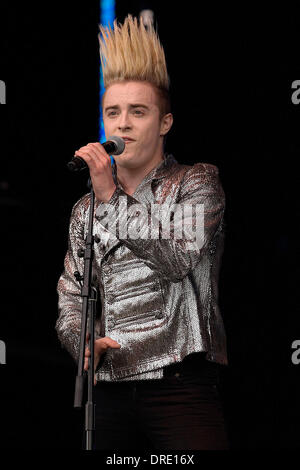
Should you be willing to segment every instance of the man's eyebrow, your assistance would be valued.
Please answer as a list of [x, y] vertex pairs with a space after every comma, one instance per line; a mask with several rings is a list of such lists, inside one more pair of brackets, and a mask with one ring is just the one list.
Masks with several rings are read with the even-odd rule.
[[143, 104], [135, 103], [137, 104], [131, 104], [130, 107], [132, 108], [141, 107], [146, 109], [150, 109], [149, 108], [147, 105]]
[[105, 110], [106, 111], [112, 109], [117, 109], [120, 107], [117, 105], [113, 105], [105, 107], [104, 111]]
[[[128, 107], [132, 108], [136, 108], [140, 107], [148, 110], [150, 108], [146, 105], [141, 103], [136, 103], [128, 105], [130, 106]], [[118, 109], [120, 108], [119, 105], [113, 105], [105, 107], [104, 111], [110, 110], [113, 109]]]

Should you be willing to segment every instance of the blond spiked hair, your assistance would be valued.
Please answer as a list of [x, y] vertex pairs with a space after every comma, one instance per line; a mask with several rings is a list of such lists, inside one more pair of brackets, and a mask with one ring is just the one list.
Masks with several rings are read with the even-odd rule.
[[113, 29], [100, 25], [99, 41], [100, 47], [100, 56], [103, 73], [104, 85], [106, 88], [114, 82], [132, 80], [133, 81], [145, 81], [154, 85], [159, 89], [165, 91], [169, 91], [169, 80], [164, 51], [157, 34], [152, 26], [145, 28], [143, 21], [128, 15], [125, 19], [123, 26], [115, 20]]

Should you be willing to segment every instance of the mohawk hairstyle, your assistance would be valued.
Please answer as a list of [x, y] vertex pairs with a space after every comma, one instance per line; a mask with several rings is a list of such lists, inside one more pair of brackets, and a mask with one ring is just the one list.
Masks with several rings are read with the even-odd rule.
[[168, 92], [170, 83], [166, 63], [164, 51], [157, 34], [152, 26], [145, 28], [143, 21], [128, 15], [122, 25], [114, 21], [114, 29], [100, 25], [100, 32], [98, 36], [100, 47], [100, 56], [103, 73], [104, 84], [105, 88], [115, 82], [129, 80], [150, 82], [163, 92]]

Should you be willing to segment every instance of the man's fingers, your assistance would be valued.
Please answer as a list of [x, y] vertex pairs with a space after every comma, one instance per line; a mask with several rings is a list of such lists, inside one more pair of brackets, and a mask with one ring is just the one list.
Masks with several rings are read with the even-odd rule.
[[75, 156], [76, 156], [91, 158], [92, 160], [99, 161], [99, 159], [104, 158], [104, 160], [108, 160], [110, 164], [110, 158], [103, 148], [100, 143], [90, 143], [85, 146], [81, 147], [80, 149], [75, 151]]
[[110, 347], [117, 348], [121, 347], [119, 343], [116, 341], [108, 337], [104, 337], [103, 340], [105, 343], [106, 344]]
[[114, 340], [108, 337], [105, 337], [97, 340], [97, 347], [98, 345], [99, 349], [106, 350], [107, 348], [111, 348], [118, 349], [122, 346]]
[[[121, 345], [116, 341], [108, 337], [104, 337], [104, 338], [97, 339], [95, 342], [95, 353], [97, 354], [101, 353], [109, 348], [117, 349], [121, 348]], [[85, 352], [85, 357], [90, 357], [91, 353], [88, 347], [86, 347]]]
[[80, 150], [76, 151], [75, 152], [75, 156], [88, 157], [92, 159], [97, 159], [98, 155], [97, 153], [93, 147], [85, 147]]
[[110, 158], [109, 156], [102, 145], [98, 142], [94, 143], [89, 143], [87, 146], [90, 148], [94, 149], [94, 150], [97, 154], [98, 155], [104, 156], [110, 163]]
[[[95, 352], [94, 361], [94, 368], [96, 371], [96, 368], [99, 362], [101, 355], [109, 348], [120, 349], [121, 345], [116, 341], [108, 337], [103, 337], [105, 338], [100, 338], [95, 341], [95, 349], [94, 354]], [[91, 355], [91, 353], [88, 347], [86, 347], [85, 352], [84, 370], [88, 370], [89, 366], [89, 359]]]

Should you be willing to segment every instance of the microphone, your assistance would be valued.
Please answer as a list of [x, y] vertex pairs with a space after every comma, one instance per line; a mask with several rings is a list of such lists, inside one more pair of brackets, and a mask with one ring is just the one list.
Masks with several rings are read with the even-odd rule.
[[[108, 155], [117, 155], [122, 154], [125, 148], [125, 143], [123, 139], [117, 136], [110, 136], [107, 141], [101, 144], [104, 148]], [[72, 158], [72, 159], [67, 165], [68, 169], [73, 172], [78, 171], [84, 170], [84, 169], [88, 168], [88, 166], [84, 160], [84, 159], [81, 158], [76, 156]]]

